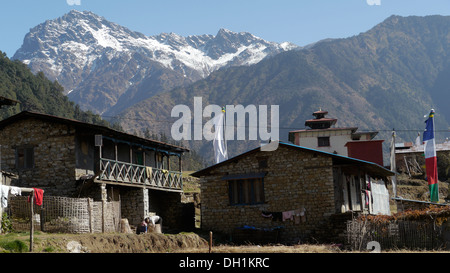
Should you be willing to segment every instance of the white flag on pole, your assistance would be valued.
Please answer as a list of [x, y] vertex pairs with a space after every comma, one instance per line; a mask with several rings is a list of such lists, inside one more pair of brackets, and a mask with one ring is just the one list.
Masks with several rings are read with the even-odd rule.
[[224, 130], [225, 126], [225, 113], [223, 110], [220, 114], [213, 119], [213, 123], [215, 128], [215, 134], [213, 142], [215, 157], [215, 163], [219, 163], [228, 159], [226, 142], [225, 138], [225, 134]]
[[416, 147], [420, 147], [422, 145], [421, 142], [420, 137], [420, 133], [418, 133], [418, 135], [415, 141], [415, 145]]

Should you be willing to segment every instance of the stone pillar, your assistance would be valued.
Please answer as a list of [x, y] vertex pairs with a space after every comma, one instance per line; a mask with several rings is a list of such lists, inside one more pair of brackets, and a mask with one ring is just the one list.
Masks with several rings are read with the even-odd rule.
[[143, 216], [148, 216], [149, 214], [149, 196], [148, 189], [143, 188], [145, 189], [141, 190], [143, 191], [143, 201], [142, 199], [143, 207]]
[[101, 200], [106, 202], [107, 200], [107, 194], [106, 185], [107, 184], [103, 183], [101, 185]]
[[122, 218], [127, 218], [130, 224], [131, 225], [135, 225], [142, 221], [142, 217], [149, 215], [149, 198], [148, 189], [138, 188], [131, 188], [131, 187], [126, 190], [121, 191]]

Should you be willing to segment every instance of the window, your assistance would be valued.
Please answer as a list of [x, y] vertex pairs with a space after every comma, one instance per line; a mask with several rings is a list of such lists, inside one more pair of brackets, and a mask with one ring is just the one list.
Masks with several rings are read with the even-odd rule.
[[229, 185], [229, 193], [230, 205], [240, 205], [257, 204], [264, 203], [264, 187], [262, 178], [253, 178], [249, 179], [230, 180], [228, 181]]
[[19, 147], [21, 148], [16, 148], [16, 168], [19, 169], [26, 169], [33, 168], [34, 166], [34, 148], [32, 147]]
[[318, 137], [318, 147], [329, 147], [330, 145], [330, 137]]

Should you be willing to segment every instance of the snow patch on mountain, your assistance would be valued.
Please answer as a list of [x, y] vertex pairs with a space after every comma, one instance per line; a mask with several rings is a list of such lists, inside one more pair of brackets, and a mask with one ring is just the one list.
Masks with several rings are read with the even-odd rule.
[[[136, 51], [143, 52], [152, 60], [158, 62], [169, 69], [184, 69], [188, 68], [197, 71], [201, 77], [206, 77], [213, 71], [236, 62], [236, 65], [251, 65], [257, 63], [266, 57], [280, 52], [299, 48], [295, 45], [286, 41], [280, 44], [269, 42], [248, 33], [237, 33], [224, 29], [219, 30], [220, 40], [217, 36], [205, 35], [183, 37], [174, 33], [165, 33], [155, 36], [147, 36], [110, 22], [103, 18], [87, 11], [82, 12], [74, 10], [60, 18], [48, 21], [31, 30], [27, 36], [24, 45], [18, 50], [13, 58], [22, 60], [25, 64], [40, 63], [47, 63], [52, 75], [60, 75], [67, 66], [75, 66], [81, 69], [92, 66], [97, 59], [106, 54], [111, 57], [122, 52], [132, 52]], [[218, 49], [223, 49], [218, 55], [209, 54], [213, 49], [216, 54]], [[223, 44], [217, 44], [219, 39]], [[30, 50], [30, 44], [34, 44]], [[245, 57], [241, 56], [245, 53]]]
[[91, 12], [73, 10], [59, 18], [42, 23], [31, 29], [24, 39], [23, 44], [13, 57], [27, 64], [34, 73], [41, 71], [51, 80], [57, 80], [65, 89], [68, 96], [84, 110], [91, 110], [97, 113], [102, 113], [114, 107], [116, 111], [151, 96], [183, 84], [189, 84], [206, 77], [216, 70], [226, 67], [256, 64], [265, 58], [286, 51], [301, 48], [289, 42], [280, 43], [270, 42], [246, 32], [236, 33], [226, 29], [220, 29], [216, 35], [205, 34], [184, 37], [175, 33], [162, 33], [158, 35], [148, 36], [121, 26]]

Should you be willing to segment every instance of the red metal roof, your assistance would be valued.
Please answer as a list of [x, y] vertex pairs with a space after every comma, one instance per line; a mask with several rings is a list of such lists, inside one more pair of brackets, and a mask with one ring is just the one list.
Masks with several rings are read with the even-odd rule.
[[318, 119], [314, 119], [306, 120], [305, 123], [314, 122], [332, 122], [336, 123], [337, 121], [337, 119], [327, 118], [322, 118]]

